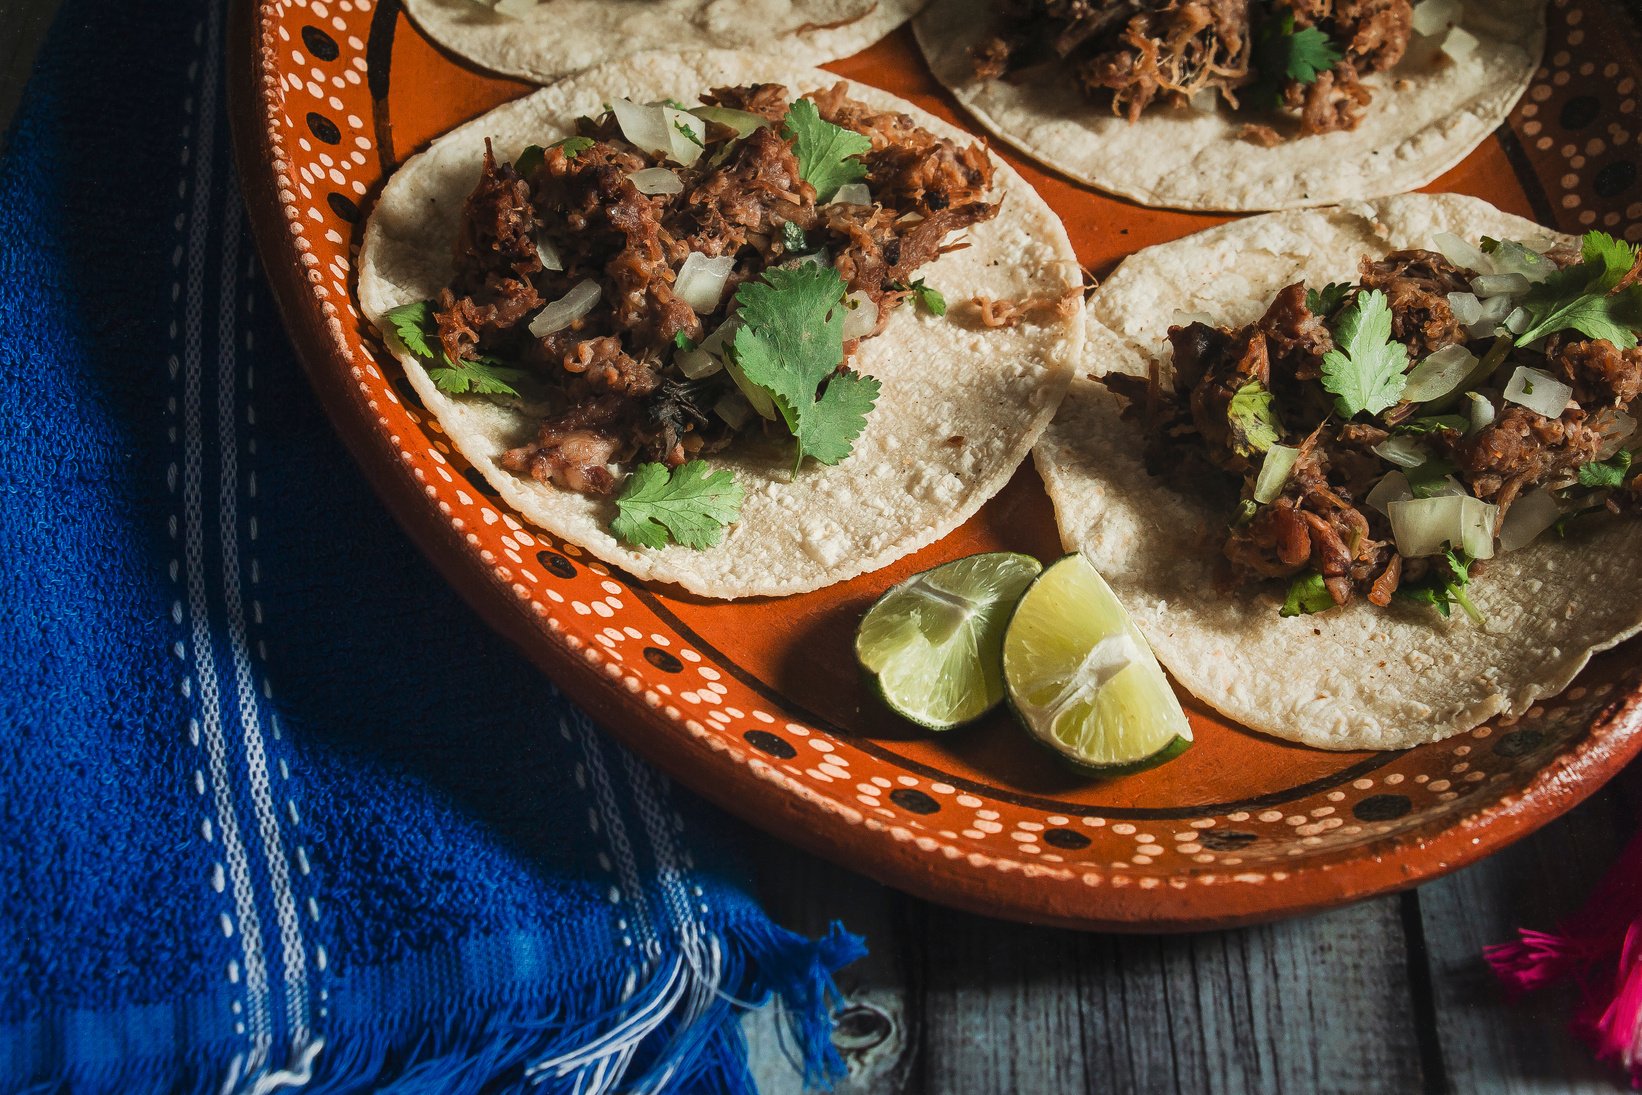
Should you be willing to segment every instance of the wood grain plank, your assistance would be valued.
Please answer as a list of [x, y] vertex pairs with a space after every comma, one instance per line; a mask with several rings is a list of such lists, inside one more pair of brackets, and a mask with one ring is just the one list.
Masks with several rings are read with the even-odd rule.
[[[908, 914], [918, 903], [911, 898], [760, 834], [750, 838], [757, 893], [776, 923], [811, 936], [823, 932], [833, 920], [842, 920], [850, 930], [865, 935], [871, 948], [868, 957], [844, 969], [836, 980], [849, 1001], [833, 1038], [850, 1071], [847, 1078], [834, 1089], [840, 1095], [893, 1095], [914, 1090], [919, 1021], [915, 1009], [919, 949]], [[799, 1095], [803, 1087], [783, 1048], [779, 1016], [769, 1007], [743, 1018], [753, 1073], [763, 1095]]]
[[1573, 988], [1539, 994], [1514, 1004], [1507, 1002], [1481, 957], [1482, 947], [1511, 939], [1518, 926], [1550, 928], [1580, 905], [1614, 861], [1627, 836], [1635, 831], [1635, 819], [1619, 794], [1611, 790], [1601, 792], [1566, 817], [1478, 865], [1421, 888], [1419, 904], [1427, 944], [1443, 1065], [1455, 1091], [1510, 1095], [1606, 1095], [1627, 1090], [1614, 1075], [1598, 1067], [1565, 1026], [1577, 1003]]
[[1309, 919], [1239, 931], [1183, 936], [1101, 936], [1016, 927], [931, 907], [925, 913], [924, 1090], [931, 1094], [1104, 1091], [1243, 1095], [1261, 1093], [1401, 1093], [1421, 1090], [1424, 1080], [1410, 1008], [1403, 930], [1396, 899], [1386, 897]]

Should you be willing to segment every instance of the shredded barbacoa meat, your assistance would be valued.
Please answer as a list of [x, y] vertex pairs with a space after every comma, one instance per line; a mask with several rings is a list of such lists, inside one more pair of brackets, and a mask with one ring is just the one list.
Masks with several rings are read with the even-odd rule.
[[[1261, 110], [1274, 100], [1297, 117], [1299, 136], [1356, 128], [1372, 97], [1361, 78], [1393, 68], [1404, 56], [1412, 35], [1412, 0], [1005, 0], [1000, 33], [983, 40], [970, 54], [976, 79], [1071, 79], [1082, 93], [1132, 122], [1154, 104], [1184, 108], [1199, 92], [1217, 95], [1232, 109], [1244, 104]], [[1314, 27], [1326, 34], [1342, 59], [1308, 84], [1281, 73], [1261, 73], [1260, 37], [1264, 28], [1291, 17], [1297, 30]], [[1283, 138], [1271, 125], [1249, 124], [1244, 134], [1257, 143], [1272, 145]], [[1240, 93], [1254, 87], [1265, 88], [1259, 102], [1247, 104]]]
[[[1305, 284], [1283, 288], [1261, 318], [1243, 328], [1218, 327], [1199, 322], [1169, 328], [1172, 369], [1155, 362], [1152, 377], [1110, 375], [1104, 383], [1129, 404], [1124, 415], [1148, 426], [1147, 467], [1186, 491], [1240, 490], [1243, 510], [1229, 517], [1222, 549], [1235, 579], [1249, 581], [1319, 574], [1334, 604], [1347, 604], [1358, 594], [1383, 607], [1403, 582], [1423, 577], [1434, 564], [1432, 558], [1399, 555], [1388, 518], [1365, 499], [1393, 466], [1373, 451], [1418, 414], [1432, 415], [1432, 408], [1399, 403], [1368, 420], [1343, 421], [1319, 382], [1324, 355], [1337, 347], [1327, 318], [1310, 311]], [[1553, 334], [1531, 348], [1512, 348], [1508, 337], [1473, 338], [1455, 316], [1447, 294], [1469, 293], [1476, 271], [1460, 269], [1440, 253], [1412, 249], [1365, 261], [1347, 299], [1367, 290], [1382, 290], [1392, 311], [1392, 338], [1409, 347], [1411, 364], [1446, 346], [1463, 345], [1481, 361], [1497, 348], [1499, 365], [1471, 388], [1498, 410], [1492, 422], [1479, 429], [1444, 425], [1418, 433], [1418, 440], [1473, 497], [1500, 507], [1501, 521], [1513, 503], [1535, 487], [1563, 493], [1565, 512], [1634, 510], [1642, 492], [1630, 477], [1618, 489], [1590, 492], [1580, 487], [1579, 468], [1614, 455], [1635, 425], [1625, 415], [1642, 416], [1642, 346], [1626, 349], [1570, 331]], [[1270, 504], [1254, 504], [1253, 493], [1263, 458], [1247, 442], [1230, 412], [1232, 398], [1251, 381], [1272, 394], [1283, 443], [1300, 450], [1281, 492]], [[1539, 369], [1574, 389], [1567, 407], [1554, 419], [1501, 397], [1507, 380], [1519, 365]]]
[[[772, 122], [740, 139], [729, 125], [709, 123], [704, 152], [693, 167], [660, 160], [627, 142], [612, 114], [578, 120], [578, 135], [594, 142], [573, 152], [550, 146], [527, 178], [486, 150], [478, 182], [467, 200], [455, 249], [453, 278], [434, 303], [439, 343], [454, 362], [488, 356], [529, 370], [532, 404], [545, 406], [535, 438], [503, 455], [502, 465], [515, 473], [586, 493], [610, 493], [620, 482], [608, 466], [636, 460], [657, 460], [671, 467], [725, 446], [736, 430], [710, 409], [732, 384], [724, 375], [692, 383], [670, 368], [678, 337], [697, 344], [728, 316], [737, 286], [795, 255], [788, 253], [788, 224], [804, 232], [806, 255], [826, 257], [848, 286], [877, 303], [880, 330], [921, 267], [941, 255], [953, 233], [994, 216], [998, 207], [985, 199], [993, 170], [983, 148], [936, 137], [900, 113], [878, 112], [847, 98], [845, 84], [809, 95], [826, 121], [868, 136], [872, 149], [861, 157], [873, 203], [818, 205], [780, 124], [790, 105], [785, 87], [768, 85], [714, 89], [703, 102], [760, 115]], [[691, 252], [737, 260], [715, 313], [700, 316], [673, 292], [678, 272]], [[586, 278], [602, 288], [602, 299], [588, 315], [542, 338], [529, 333], [529, 320]], [[642, 195], [628, 176], [658, 165], [674, 172], [684, 185], [676, 195]], [[550, 247], [564, 269], [546, 270], [537, 243]], [[755, 416], [741, 428], [756, 429], [764, 421]], [[846, 342], [846, 363], [857, 343]]]

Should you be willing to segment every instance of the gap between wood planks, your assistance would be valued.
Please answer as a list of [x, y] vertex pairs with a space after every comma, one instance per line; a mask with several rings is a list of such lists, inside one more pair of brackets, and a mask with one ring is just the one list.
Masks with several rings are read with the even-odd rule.
[[[1481, 959], [1482, 946], [1510, 938], [1517, 925], [1549, 927], [1581, 903], [1634, 829], [1635, 812], [1610, 789], [1545, 829], [1481, 864], [1403, 895], [1389, 895], [1305, 919], [1241, 930], [1181, 936], [1094, 935], [993, 921], [920, 902], [755, 834], [750, 837], [761, 895], [778, 921], [811, 933], [837, 918], [868, 937], [873, 954], [839, 978], [850, 1000], [838, 1043], [851, 1067], [843, 1095], [1074, 1095], [1081, 1092], [1187, 1095], [1479, 1093], [1490, 1095], [1596, 1095], [1626, 1090], [1593, 1062], [1565, 1028], [1576, 998], [1571, 990], [1516, 1004], [1506, 1003]], [[766, 1095], [795, 1095], [800, 1088], [781, 1056], [774, 1016], [760, 1013], [746, 1020], [755, 1071]]]

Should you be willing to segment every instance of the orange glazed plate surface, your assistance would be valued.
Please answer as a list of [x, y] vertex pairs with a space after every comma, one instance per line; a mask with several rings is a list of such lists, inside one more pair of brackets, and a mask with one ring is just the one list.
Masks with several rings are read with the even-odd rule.
[[[260, 0], [238, 7], [230, 35], [236, 151], [253, 227], [293, 341], [333, 422], [389, 507], [459, 592], [625, 743], [710, 799], [798, 845], [933, 900], [992, 915], [1093, 929], [1178, 930], [1229, 926], [1313, 910], [1427, 880], [1491, 853], [1572, 807], [1642, 750], [1642, 646], [1634, 641], [1600, 657], [1558, 698], [1444, 741], [1402, 752], [1330, 754], [1250, 733], [1187, 701], [1197, 744], [1178, 760], [1137, 774], [1097, 783], [1069, 774], [1000, 712], [972, 727], [932, 737], [897, 721], [866, 694], [851, 653], [854, 623], [881, 592], [916, 571], [975, 551], [1020, 550], [1049, 561], [1062, 553], [1047, 498], [1030, 460], [972, 520], [946, 538], [884, 570], [806, 595], [721, 603], [634, 581], [520, 521], [449, 444], [357, 308], [353, 268], [365, 216], [392, 168], [441, 133], [529, 89], [467, 67], [425, 41], [394, 0]], [[1622, 3], [1553, 1], [1545, 66], [1505, 127], [1430, 189], [1469, 193], [1566, 232], [1601, 229], [1642, 239], [1641, 42]], [[1224, 217], [1151, 210], [1086, 190], [1003, 151], [1064, 219], [1082, 262], [1099, 277], [1134, 250], [1223, 222]], [[905, 30], [830, 69], [897, 94], [972, 131], [978, 130], [933, 82]]]

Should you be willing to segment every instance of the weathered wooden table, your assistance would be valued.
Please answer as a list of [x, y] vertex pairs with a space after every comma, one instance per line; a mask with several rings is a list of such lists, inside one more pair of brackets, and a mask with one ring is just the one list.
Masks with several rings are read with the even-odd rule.
[[[1608, 788], [1568, 816], [1492, 859], [1424, 887], [1301, 920], [1243, 930], [1181, 936], [1093, 935], [1000, 922], [929, 905], [753, 833], [753, 881], [778, 922], [814, 933], [836, 918], [867, 936], [873, 953], [839, 978], [850, 999], [836, 1039], [851, 1067], [841, 1091], [850, 1095], [1077, 1095], [1096, 1092], [1213, 1095], [1452, 1092], [1497, 1095], [1614, 1093], [1625, 1090], [1615, 1076], [1597, 1068], [1564, 1027], [1574, 1001], [1571, 990], [1507, 1005], [1479, 957], [1483, 945], [1508, 939], [1517, 924], [1548, 927], [1578, 906], [1636, 826], [1635, 804]], [[8, 123], [57, 0], [0, 0], [0, 131]], [[765, 1013], [745, 1024], [765, 1095], [796, 1093], [800, 1086], [784, 1059], [774, 1015]]]

